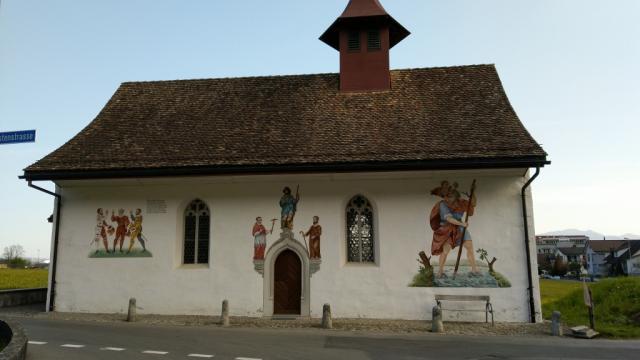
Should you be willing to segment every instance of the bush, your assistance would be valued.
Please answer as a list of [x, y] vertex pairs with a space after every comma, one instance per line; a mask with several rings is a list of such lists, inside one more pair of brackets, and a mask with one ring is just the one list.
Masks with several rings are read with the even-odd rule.
[[418, 274], [415, 275], [412, 281], [409, 286], [412, 287], [434, 287], [433, 278], [433, 268], [425, 268], [424, 266], [420, 266]]
[[14, 269], [22, 269], [26, 268], [29, 264], [29, 262], [25, 259], [18, 257], [19, 258], [14, 258], [8, 261], [8, 267]]
[[507, 288], [511, 287], [511, 283], [509, 281], [506, 277], [499, 273], [494, 271], [495, 272], [490, 273], [496, 280], [500, 288]]

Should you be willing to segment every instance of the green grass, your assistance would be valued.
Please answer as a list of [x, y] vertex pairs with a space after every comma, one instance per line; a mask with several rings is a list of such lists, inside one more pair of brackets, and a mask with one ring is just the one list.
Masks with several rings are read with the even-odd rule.
[[[592, 290], [595, 306], [595, 324], [596, 330], [606, 337], [623, 338], [640, 338], [640, 278], [615, 278], [602, 280], [596, 283], [587, 283]], [[542, 301], [543, 315], [545, 319], [550, 319], [552, 311], [557, 310], [562, 313], [562, 321], [570, 326], [583, 325], [589, 325], [588, 311], [584, 303], [582, 286], [580, 282], [541, 280], [540, 285]]]
[[0, 269], [0, 290], [48, 287], [47, 286], [48, 278], [48, 270], [44, 269]]
[[125, 250], [122, 252], [117, 251], [108, 253], [103, 250], [94, 251], [90, 252], [89, 257], [92, 258], [133, 258], [148, 257], [152, 257], [152, 253], [148, 251], [144, 251], [141, 249], [135, 248], [129, 253]]

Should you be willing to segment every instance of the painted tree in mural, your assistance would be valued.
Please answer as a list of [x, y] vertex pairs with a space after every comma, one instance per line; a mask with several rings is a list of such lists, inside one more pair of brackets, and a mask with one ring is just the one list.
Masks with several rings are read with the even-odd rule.
[[489, 267], [489, 272], [491, 273], [495, 272], [493, 267], [494, 263], [498, 260], [494, 257], [490, 262], [489, 259], [488, 252], [484, 249], [478, 249], [477, 252], [478, 253], [481, 260], [486, 261]]

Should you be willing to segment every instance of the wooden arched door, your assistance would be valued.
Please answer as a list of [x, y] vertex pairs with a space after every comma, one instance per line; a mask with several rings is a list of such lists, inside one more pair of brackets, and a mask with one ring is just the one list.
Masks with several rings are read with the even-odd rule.
[[296, 253], [290, 250], [286, 250], [279, 254], [275, 262], [274, 277], [274, 315], [301, 315], [301, 294], [302, 272], [301, 260]]

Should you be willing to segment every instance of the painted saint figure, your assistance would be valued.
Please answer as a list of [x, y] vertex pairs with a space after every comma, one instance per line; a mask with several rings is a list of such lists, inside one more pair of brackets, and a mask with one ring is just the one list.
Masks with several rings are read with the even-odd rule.
[[257, 216], [256, 221], [251, 232], [254, 237], [254, 260], [264, 260], [264, 258], [266, 247], [266, 237], [267, 233], [272, 234], [274, 225], [277, 219], [272, 219], [272, 226], [270, 231], [267, 231], [262, 222], [262, 218]]
[[[441, 278], [445, 277], [444, 268], [449, 252], [458, 246], [463, 246], [466, 250], [469, 263], [471, 267], [471, 276], [478, 276], [480, 273], [477, 267], [474, 255], [471, 233], [469, 231], [462, 231], [469, 225], [463, 221], [464, 213], [469, 209], [469, 216], [473, 216], [477, 200], [474, 193], [469, 200], [462, 199], [460, 192], [457, 190], [458, 184], [450, 185], [447, 181], [443, 181], [440, 187], [432, 190], [431, 194], [444, 198], [433, 207], [430, 216], [430, 225], [434, 232], [431, 251], [432, 255], [439, 255], [439, 266], [437, 277]], [[461, 237], [464, 232], [464, 238]]]
[[311, 259], [321, 259], [320, 248], [320, 239], [322, 232], [322, 228], [319, 223], [319, 217], [314, 215], [313, 219], [313, 223], [307, 232], [302, 235], [305, 237], [309, 236], [309, 253]]
[[111, 221], [117, 223], [116, 234], [114, 241], [113, 248], [113, 252], [115, 252], [116, 247], [119, 243], [119, 251], [122, 252], [122, 248], [124, 241], [124, 239], [127, 234], [128, 226], [130, 222], [128, 216], [124, 215], [124, 209], [118, 209], [118, 214], [116, 217], [115, 211], [112, 211]]
[[101, 239], [106, 252], [109, 253], [109, 249], [107, 235], [107, 230], [109, 226], [106, 222], [106, 217], [109, 213], [108, 210], [106, 216], [102, 208], [98, 208], [97, 211], [96, 220], [95, 237], [93, 241], [96, 245], [96, 253], [98, 253], [100, 245], [99, 244]]
[[299, 186], [298, 186], [295, 197], [293, 196], [289, 187], [285, 187], [283, 190], [283, 195], [280, 200], [279, 204], [281, 208], [281, 228], [286, 229], [293, 230], [293, 222], [297, 209], [297, 205], [300, 199], [299, 192]]
[[132, 249], [136, 239], [138, 240], [143, 248], [143, 252], [147, 252], [145, 242], [142, 235], [142, 225], [143, 217], [141, 213], [141, 209], [137, 208], [135, 214], [131, 210], [130, 213], [131, 222], [129, 226], [130, 240], [130, 244], [127, 253], [130, 253]]

